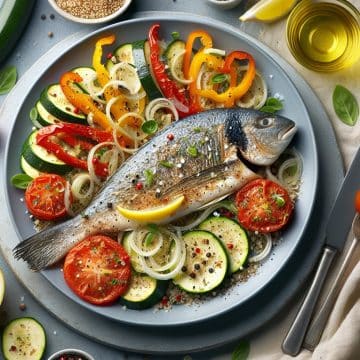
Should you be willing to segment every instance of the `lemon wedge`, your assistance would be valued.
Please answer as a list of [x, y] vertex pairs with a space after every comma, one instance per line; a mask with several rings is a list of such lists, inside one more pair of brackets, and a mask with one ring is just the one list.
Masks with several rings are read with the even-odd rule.
[[4, 296], [5, 290], [5, 280], [3, 274], [3, 273], [0, 268], [0, 305], [2, 304]]
[[238, 18], [242, 21], [255, 20], [266, 22], [272, 22], [279, 19], [284, 16], [288, 14], [293, 7], [294, 7], [298, 0], [261, 0], [249, 9], [242, 15]]
[[171, 216], [174, 212], [175, 213], [182, 204], [185, 198], [183, 195], [178, 197], [170, 202], [163, 206], [152, 208], [145, 210], [134, 210], [128, 209], [118, 206], [117, 205], [117, 209], [120, 214], [128, 219], [143, 222], [150, 222], [159, 221]]

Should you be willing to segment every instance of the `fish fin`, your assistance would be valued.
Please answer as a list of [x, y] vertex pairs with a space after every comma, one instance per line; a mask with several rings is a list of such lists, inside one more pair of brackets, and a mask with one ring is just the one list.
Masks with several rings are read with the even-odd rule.
[[69, 250], [75, 242], [68, 242], [64, 241], [65, 237], [71, 239], [75, 227], [79, 226], [81, 222], [79, 218], [75, 218], [68, 221], [61, 223], [37, 233], [21, 242], [13, 249], [14, 257], [19, 260], [22, 259], [27, 262], [30, 269], [35, 271], [39, 271], [49, 266], [54, 264], [62, 258]]
[[205, 169], [201, 171], [196, 174], [186, 177], [181, 180], [176, 184], [166, 189], [162, 192], [162, 196], [170, 196], [176, 195], [183, 192], [187, 189], [196, 187], [206, 182], [220, 178], [225, 175], [222, 173], [233, 164], [237, 162], [237, 160], [231, 160], [227, 162], [213, 166], [213, 167]]

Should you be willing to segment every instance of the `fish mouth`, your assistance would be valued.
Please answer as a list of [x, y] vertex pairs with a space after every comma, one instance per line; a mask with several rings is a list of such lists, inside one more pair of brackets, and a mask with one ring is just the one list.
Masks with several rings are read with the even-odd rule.
[[284, 141], [291, 140], [292, 136], [293, 137], [297, 130], [297, 128], [295, 124], [291, 124], [288, 128], [278, 134], [278, 138], [280, 141]]

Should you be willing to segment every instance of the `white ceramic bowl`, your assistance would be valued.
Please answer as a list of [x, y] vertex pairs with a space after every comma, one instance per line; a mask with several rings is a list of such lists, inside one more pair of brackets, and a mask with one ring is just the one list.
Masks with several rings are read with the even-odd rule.
[[231, 9], [239, 5], [242, 1], [243, 0], [205, 0], [208, 2], [212, 5], [225, 10], [227, 9]]
[[58, 14], [67, 19], [75, 22], [87, 24], [99, 24], [108, 22], [112, 20], [120, 15], [126, 11], [130, 4], [131, 4], [132, 0], [125, 0], [123, 6], [113, 13], [109, 15], [104, 17], [91, 19], [74, 16], [71, 14], [65, 11], [57, 5], [56, 1], [54, 0], [48, 0], [49, 3]]
[[71, 354], [72, 355], [76, 355], [84, 357], [87, 360], [95, 360], [95, 358], [86, 352], [82, 350], [76, 349], [64, 349], [59, 351], [58, 351], [50, 356], [48, 359], [49, 360], [54, 360], [58, 358], [63, 355], [67, 355]]

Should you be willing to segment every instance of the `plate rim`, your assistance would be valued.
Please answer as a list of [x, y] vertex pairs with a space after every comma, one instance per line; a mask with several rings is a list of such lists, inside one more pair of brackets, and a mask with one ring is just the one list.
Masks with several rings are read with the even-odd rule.
[[[49, 280], [47, 271], [40, 272], [51, 285], [73, 301], [79, 305], [108, 319], [122, 323], [139, 326], [155, 326], [162, 327], [190, 325], [216, 318], [240, 306], [261, 292], [286, 266], [289, 260], [295, 252], [307, 227], [314, 208], [319, 177], [318, 150], [314, 131], [310, 117], [305, 104], [300, 94], [295, 85], [288, 75], [283, 69], [268, 53], [268, 48], [264, 49], [260, 47], [259, 41], [251, 36], [227, 25], [226, 28], [219, 20], [210, 24], [206, 21], [210, 18], [195, 16], [190, 16], [185, 13], [180, 13], [180, 17], [168, 14], [154, 16], [158, 22], [171, 20], [183, 23], [199, 24], [214, 28], [219, 31], [227, 33], [246, 42], [250, 47], [254, 47], [266, 56], [268, 61], [271, 61], [279, 69], [298, 97], [303, 111], [307, 115], [308, 123], [310, 126], [312, 149], [314, 156], [314, 167], [313, 172], [316, 176], [316, 182], [314, 182], [311, 206], [307, 214], [304, 224], [301, 225], [300, 234], [296, 242], [289, 252], [289, 256], [281, 263], [277, 270], [270, 279], [257, 288], [239, 304], [226, 307], [220, 311], [217, 311], [210, 314], [206, 314], [189, 321], [174, 321], [167, 323], [158, 322], [154, 324], [152, 321], [140, 323], [136, 320], [120, 318], [115, 318], [110, 315], [102, 313], [100, 309], [77, 298], [66, 293], [55, 284]], [[56, 56], [48, 65], [37, 77], [30, 89], [24, 96], [18, 111], [14, 117], [15, 119], [9, 132], [10, 135], [6, 144], [5, 155], [5, 162], [4, 166], [7, 170], [10, 139], [22, 106], [26, 100], [28, 95], [32, 92], [38, 81], [54, 63], [85, 41], [101, 33], [120, 27], [135, 23], [146, 23], [152, 21], [150, 17], [143, 17], [124, 21], [109, 25], [98, 29], [83, 36], [73, 44], [62, 51], [60, 55]], [[11, 220], [19, 239], [21, 239], [18, 228], [11, 211], [10, 216]], [[5, 195], [8, 209], [11, 209], [9, 193], [6, 190]], [[4, 183], [8, 185], [6, 174]]]

